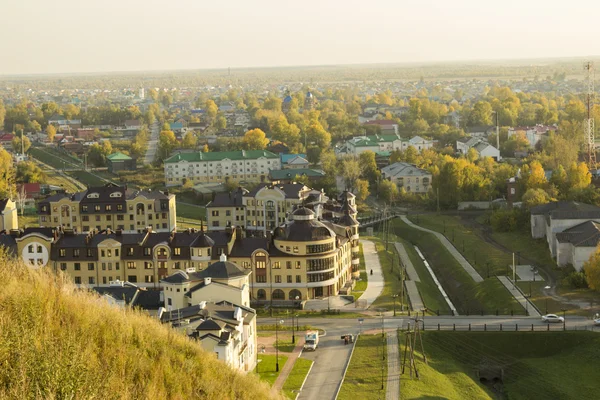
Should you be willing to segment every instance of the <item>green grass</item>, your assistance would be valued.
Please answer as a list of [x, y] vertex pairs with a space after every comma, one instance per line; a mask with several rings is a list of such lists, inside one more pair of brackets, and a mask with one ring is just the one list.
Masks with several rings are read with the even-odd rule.
[[392, 242], [389, 243], [387, 252], [385, 249], [385, 244], [379, 239], [369, 239], [374, 242], [377, 250], [384, 277], [384, 287], [380, 295], [373, 303], [371, 309], [384, 308], [388, 310], [393, 310], [395, 304], [399, 312], [400, 298], [393, 299], [392, 295], [399, 295], [401, 292], [402, 284], [400, 278], [400, 271], [397, 253]]
[[206, 221], [206, 210], [204, 207], [191, 205], [187, 204], [184, 204], [180, 202], [176, 202], [176, 206], [177, 216], [184, 219], [191, 219], [196, 221], [201, 219]]
[[131, 309], [118, 309], [101, 300], [97, 295], [76, 288], [61, 276], [55, 276], [47, 269], [36, 271], [26, 267], [23, 263], [6, 258], [0, 259], [0, 362], [0, 399], [77, 399], [81, 398], [166, 399], [188, 399], [201, 397], [208, 399], [256, 399], [281, 398], [276, 394], [271, 393], [270, 388], [255, 375], [237, 371], [216, 360], [214, 353], [204, 351], [200, 344], [143, 312]]
[[295, 399], [297, 395], [296, 391], [300, 390], [313, 363], [313, 361], [306, 359], [302, 358], [298, 358], [294, 364], [293, 368], [285, 382], [282, 389], [285, 395], [290, 399]]
[[387, 358], [383, 363], [383, 391], [381, 387], [382, 383], [382, 350], [387, 357], [387, 352], [386, 339], [379, 334], [375, 335], [359, 335], [354, 350], [345, 378], [338, 397], [339, 400], [374, 400], [385, 398], [386, 383], [387, 377]]
[[355, 301], [361, 296], [366, 289], [368, 285], [368, 275], [366, 271], [362, 242], [359, 245], [359, 256], [360, 262], [359, 266], [360, 276], [360, 280], [357, 280], [353, 289], [352, 293], [354, 297]]
[[510, 314], [511, 311], [524, 313], [525, 311], [510, 294], [506, 288], [494, 276], [476, 284], [473, 280], [450, 253], [433, 234], [414, 229], [397, 218], [392, 224], [392, 230], [396, 235], [413, 244], [417, 245], [424, 255], [441, 284], [460, 314], [484, 312], [488, 314], [496, 313], [496, 309], [501, 314]]
[[479, 383], [475, 372], [483, 362], [491, 366], [504, 368], [504, 398], [517, 400], [534, 399], [594, 399], [598, 375], [596, 361], [600, 355], [600, 336], [591, 332], [487, 332], [426, 332], [423, 336], [429, 366], [425, 366], [418, 356], [417, 365], [421, 376], [421, 380], [411, 380], [407, 377], [401, 376], [401, 394], [403, 399], [430, 398], [467, 399], [497, 398], [487, 387]]
[[46, 164], [52, 167], [57, 169], [70, 168], [82, 168], [83, 166], [82, 162], [70, 156], [52, 148], [32, 147], [28, 150], [28, 154]]
[[103, 186], [107, 184], [107, 181], [91, 173], [86, 171], [81, 170], [79, 171], [69, 171], [68, 174], [70, 176], [87, 186]]
[[37, 215], [22, 215], [24, 216], [19, 215], [18, 218], [18, 223], [20, 228], [22, 228], [26, 226], [28, 227], [32, 227], [39, 226], [39, 220]]
[[260, 379], [266, 382], [271, 386], [273, 385], [280, 373], [287, 360], [287, 356], [279, 355], [279, 372], [276, 371], [276, 355], [258, 354], [258, 362], [257, 366], [254, 371], [256, 373], [259, 375]]

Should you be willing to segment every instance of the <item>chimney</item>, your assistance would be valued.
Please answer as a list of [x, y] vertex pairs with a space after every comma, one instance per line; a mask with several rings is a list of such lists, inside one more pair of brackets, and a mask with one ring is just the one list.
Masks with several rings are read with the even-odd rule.
[[220, 256], [220, 261], [222, 262], [226, 262], [227, 260], [227, 255], [226, 257], [225, 253], [222, 253]]
[[205, 286], [211, 284], [212, 280], [212, 278], [210, 277], [206, 277], [205, 276], [204, 281]]
[[206, 306], [207, 302], [206, 301], [202, 301], [198, 304], [200, 309], [204, 309]]

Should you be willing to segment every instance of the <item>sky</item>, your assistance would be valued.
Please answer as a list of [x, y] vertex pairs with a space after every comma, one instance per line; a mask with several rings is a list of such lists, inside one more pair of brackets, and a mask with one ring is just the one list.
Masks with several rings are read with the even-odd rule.
[[499, 1], [465, 0], [301, 0], [226, 0], [0, 0], [0, 75], [14, 74], [163, 70], [281, 66], [418, 62], [591, 56], [600, 54], [600, 24], [595, 19], [600, 10], [598, 0], [503, 0]]

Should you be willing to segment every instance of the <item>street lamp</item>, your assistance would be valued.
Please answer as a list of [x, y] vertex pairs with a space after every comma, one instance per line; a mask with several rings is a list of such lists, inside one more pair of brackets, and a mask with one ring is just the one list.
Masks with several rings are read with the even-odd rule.
[[279, 320], [281, 321], [276, 321], [276, 340], [275, 344], [276, 350], [276, 372], [279, 372], [279, 368], [278, 351], [278, 331], [280, 322], [282, 325], [284, 322], [284, 320]]
[[394, 301], [393, 316], [396, 316], [396, 298], [399, 296], [396, 294], [395, 294], [390, 297], [393, 297]]
[[295, 328], [294, 324], [294, 320], [295, 314], [292, 314], [291, 317], [292, 336], [292, 344], [295, 344], [295, 332], [294, 328]]

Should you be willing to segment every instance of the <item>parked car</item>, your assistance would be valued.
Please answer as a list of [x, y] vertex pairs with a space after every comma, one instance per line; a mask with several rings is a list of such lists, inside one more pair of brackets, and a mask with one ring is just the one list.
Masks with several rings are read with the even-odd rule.
[[598, 319], [594, 319], [594, 325], [596, 326], [600, 326], [600, 318], [596, 318]]
[[554, 314], [549, 314], [542, 316], [542, 322], [552, 323], [550, 322], [562, 323], [564, 322], [564, 318], [556, 315]]

